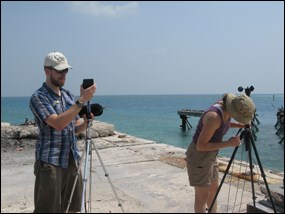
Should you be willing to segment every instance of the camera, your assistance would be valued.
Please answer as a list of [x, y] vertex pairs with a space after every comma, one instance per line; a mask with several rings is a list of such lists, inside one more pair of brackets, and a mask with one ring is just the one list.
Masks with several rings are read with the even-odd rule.
[[101, 104], [96, 103], [94, 104], [90, 104], [90, 108], [88, 111], [88, 106], [86, 105], [82, 108], [78, 115], [81, 117], [83, 117], [84, 113], [85, 114], [88, 116], [86, 117], [90, 119], [90, 113], [93, 113], [94, 116], [99, 116], [103, 114], [103, 109], [105, 108], [100, 105]]
[[[84, 106], [79, 113], [80, 118], [81, 117], [85, 114], [86, 114], [88, 119], [91, 119], [91, 117], [90, 113], [93, 113], [94, 116], [99, 116], [103, 114], [103, 108], [100, 104], [96, 103], [94, 104], [90, 104], [90, 101], [88, 101], [88, 105]], [[82, 86], [84, 89], [88, 88], [94, 84], [94, 80], [92, 79], [83, 79], [83, 83]]]
[[94, 84], [94, 80], [92, 79], [83, 79], [83, 88], [85, 89], [93, 85]]

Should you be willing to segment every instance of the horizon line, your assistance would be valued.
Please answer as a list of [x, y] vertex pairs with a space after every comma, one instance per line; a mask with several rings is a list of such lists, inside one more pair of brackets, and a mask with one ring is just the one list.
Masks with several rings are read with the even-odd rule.
[[[99, 96], [171, 96], [188, 95], [221, 95], [225, 93], [192, 93], [186, 93], [184, 94], [99, 94], [94, 96], [94, 97]], [[255, 93], [252, 95], [283, 95], [284, 97], [284, 93]], [[33, 95], [25, 96], [2, 96], [1, 94], [1, 98], [5, 98], [12, 97], [16, 98], [16, 97], [20, 98], [21, 97], [30, 97]], [[81, 95], [74, 95], [75, 97], [79, 97]]]

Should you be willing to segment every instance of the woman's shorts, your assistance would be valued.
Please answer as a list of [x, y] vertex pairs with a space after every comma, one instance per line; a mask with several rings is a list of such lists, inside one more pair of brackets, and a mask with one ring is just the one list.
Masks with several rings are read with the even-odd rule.
[[213, 180], [218, 180], [219, 176], [218, 171], [219, 173], [219, 170], [216, 158], [218, 151], [205, 152], [201, 152], [196, 150], [196, 145], [195, 143], [191, 143], [188, 148], [186, 154], [187, 167], [190, 186], [209, 186]]

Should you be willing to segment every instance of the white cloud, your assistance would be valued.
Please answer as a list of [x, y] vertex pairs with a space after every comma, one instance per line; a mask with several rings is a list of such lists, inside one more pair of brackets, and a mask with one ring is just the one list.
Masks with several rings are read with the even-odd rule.
[[111, 2], [105, 1], [107, 2], [101, 1], [79, 1], [72, 1], [72, 6], [75, 11], [89, 15], [96, 16], [119, 16], [129, 14], [133, 14], [137, 12], [139, 3], [134, 1], [126, 2], [120, 2], [122, 1], [115, 2]]

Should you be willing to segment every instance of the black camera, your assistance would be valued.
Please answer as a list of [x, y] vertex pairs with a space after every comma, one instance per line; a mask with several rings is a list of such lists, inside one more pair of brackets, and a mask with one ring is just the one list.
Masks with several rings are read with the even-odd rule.
[[103, 114], [103, 109], [104, 109], [100, 104], [96, 103], [94, 104], [90, 104], [90, 109], [89, 111], [91, 112], [88, 112], [88, 106], [85, 105], [81, 110], [79, 113], [80, 118], [81, 117], [85, 114], [86, 114], [88, 119], [89, 113], [93, 113], [94, 116], [99, 116]]
[[93, 85], [94, 84], [94, 80], [92, 79], [83, 79], [83, 88], [85, 89]]

